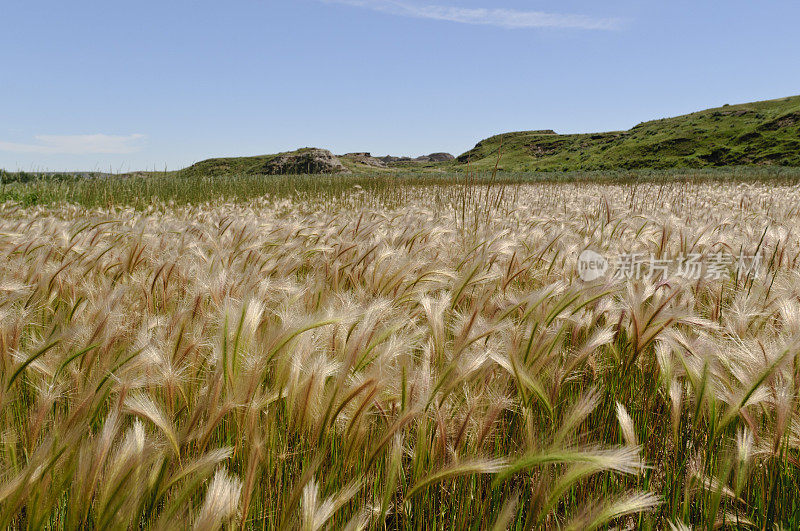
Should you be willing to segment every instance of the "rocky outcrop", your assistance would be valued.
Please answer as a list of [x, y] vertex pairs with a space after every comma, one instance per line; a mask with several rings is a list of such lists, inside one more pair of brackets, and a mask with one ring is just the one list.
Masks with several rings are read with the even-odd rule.
[[419, 157], [413, 160], [419, 162], [445, 162], [454, 160], [455, 158], [454, 156], [448, 153], [432, 153], [432, 154], [424, 156]]
[[295, 174], [334, 174], [349, 173], [346, 167], [328, 150], [316, 148], [305, 148], [292, 152], [282, 153], [267, 162], [264, 167], [265, 173], [274, 175]]
[[390, 156], [381, 157], [379, 160], [386, 164], [399, 163], [405, 163], [414, 162], [419, 163], [442, 162], [452, 161], [456, 158], [448, 153], [439, 152], [415, 158]]
[[441, 152], [439, 153], [432, 153], [426, 157], [432, 162], [446, 162], [455, 160], [455, 158], [452, 154], [448, 153]]
[[408, 157], [401, 157], [386, 155], [388, 156], [382, 157], [379, 160], [386, 164], [389, 164], [397, 162], [409, 162], [413, 160], [412, 158]]
[[397, 157], [390, 155], [383, 157], [373, 157], [371, 153], [363, 152], [358, 153], [347, 153], [341, 156], [341, 157], [354, 162], [377, 168], [384, 168], [396, 164], [396, 165], [405, 166], [409, 164], [439, 162], [448, 162], [456, 158], [449, 153], [433, 153], [416, 158], [406, 157]]
[[384, 168], [386, 165], [381, 160], [371, 156], [371, 154], [367, 152], [359, 152], [355, 153], [348, 153], [340, 157], [345, 158], [350, 161], [362, 164], [373, 167], [380, 168]]

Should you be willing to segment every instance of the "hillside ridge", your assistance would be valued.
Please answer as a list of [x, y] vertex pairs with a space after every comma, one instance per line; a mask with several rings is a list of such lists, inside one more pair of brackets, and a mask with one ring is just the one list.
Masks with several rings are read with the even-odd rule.
[[480, 170], [493, 168], [500, 152], [500, 169], [508, 171], [572, 171], [652, 168], [657, 169], [763, 165], [800, 166], [800, 96], [718, 107], [669, 118], [664, 118], [643, 122], [626, 131], [574, 134], [553, 134], [541, 131], [530, 131], [503, 133], [480, 141], [475, 147], [457, 158], [458, 163]]

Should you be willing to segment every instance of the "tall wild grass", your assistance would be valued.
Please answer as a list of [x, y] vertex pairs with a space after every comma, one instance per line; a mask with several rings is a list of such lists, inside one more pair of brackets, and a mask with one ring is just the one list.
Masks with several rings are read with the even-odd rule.
[[[403, 186], [361, 178], [233, 181], [186, 184], [164, 180], [33, 184], [41, 205], [14, 199], [0, 204], [0, 527], [16, 529], [137, 528], [439, 529], [796, 528], [800, 525], [800, 408], [800, 242], [800, 187], [787, 183], [664, 181], [613, 184], [474, 181], [454, 185], [431, 177], [427, 185]], [[733, 267], [716, 279], [661, 278], [583, 282], [576, 277], [576, 258], [587, 247], [610, 257], [631, 251], [661, 257], [761, 253], [764, 276], [740, 275]], [[71, 199], [53, 205], [49, 193]]]

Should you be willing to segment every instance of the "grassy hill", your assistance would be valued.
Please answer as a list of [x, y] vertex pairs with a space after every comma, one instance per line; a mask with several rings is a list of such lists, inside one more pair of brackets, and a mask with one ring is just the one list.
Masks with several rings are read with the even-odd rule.
[[469, 164], [475, 170], [489, 170], [496, 164], [498, 151], [502, 145], [500, 168], [506, 171], [566, 171], [653, 168], [657, 169], [763, 165], [800, 166], [800, 95], [789, 98], [721, 107], [681, 116], [642, 123], [629, 130], [603, 133], [559, 135], [549, 131], [535, 131], [506, 133], [483, 140], [472, 149], [458, 158], [459, 165]]
[[184, 176], [209, 176], [213, 177], [225, 175], [249, 175], [263, 173], [264, 166], [278, 156], [278, 154], [272, 154], [268, 155], [264, 155], [245, 157], [236, 157], [214, 158], [201, 161], [179, 171]]
[[[505, 133], [484, 140], [455, 160], [441, 162], [410, 160], [377, 165], [378, 159], [351, 154], [336, 157], [325, 149], [303, 148], [296, 151], [256, 156], [211, 158], [167, 174], [173, 177], [212, 177], [307, 173], [348, 174], [359, 176], [437, 175], [467, 171], [491, 171], [499, 161], [499, 170], [522, 173], [541, 171], [574, 172], [646, 169], [663, 170], [724, 167], [800, 167], [800, 95], [788, 98], [720, 107], [681, 116], [642, 123], [627, 131], [562, 135], [550, 130]], [[52, 174], [11, 173], [0, 170], [0, 182], [22, 182], [43, 177], [49, 180], [80, 176], [103, 176], [95, 173], [75, 172]], [[128, 176], [150, 177], [153, 172], [131, 172]]]
[[[302, 159], [308, 153], [321, 151], [316, 148], [302, 148], [295, 151], [255, 156], [214, 158], [201, 161], [176, 172], [180, 177], [215, 177], [227, 175], [259, 175], [275, 173], [274, 168], [275, 161], [281, 157], [297, 158]], [[371, 174], [392, 173], [390, 169], [363, 163], [359, 158], [345, 155], [334, 158], [344, 167], [343, 173], [362, 174]], [[436, 163], [418, 164], [410, 165], [429, 170], [436, 168]], [[317, 173], [313, 171], [302, 171], [302, 173]], [[330, 173], [323, 170], [319, 173]], [[302, 163], [298, 166], [303, 167]]]
[[[395, 164], [390, 168], [376, 167], [347, 156], [337, 158], [350, 174], [426, 173], [448, 171], [462, 171], [468, 168], [479, 171], [488, 171], [494, 168], [501, 145], [502, 151], [499, 166], [500, 170], [518, 172], [545, 171], [579, 171], [690, 168], [736, 166], [800, 166], [800, 95], [776, 100], [725, 106], [676, 117], [650, 121], [638, 125], [629, 130], [600, 133], [560, 135], [551, 130], [504, 133], [482, 141], [455, 161], [424, 163]], [[265, 169], [277, 158], [285, 153], [247, 157], [216, 158], [203, 161], [178, 172], [182, 176], [254, 175], [268, 173]], [[300, 155], [309, 147], [291, 153]]]

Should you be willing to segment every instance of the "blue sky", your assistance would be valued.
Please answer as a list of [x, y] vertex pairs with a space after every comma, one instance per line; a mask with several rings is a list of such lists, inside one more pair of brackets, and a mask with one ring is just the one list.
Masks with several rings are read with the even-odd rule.
[[725, 104], [800, 95], [800, 41], [797, 37], [800, 3], [795, 0], [768, 1], [530, 0], [251, 0], [71, 1], [3, 0], [0, 6], [0, 168], [31, 170], [94, 169], [100, 170], [175, 169], [208, 157], [271, 153], [306, 146], [326, 147], [338, 153], [353, 151], [417, 155], [443, 150], [459, 154], [489, 135], [507, 131], [550, 128], [562, 133], [626, 129], [639, 122]]

